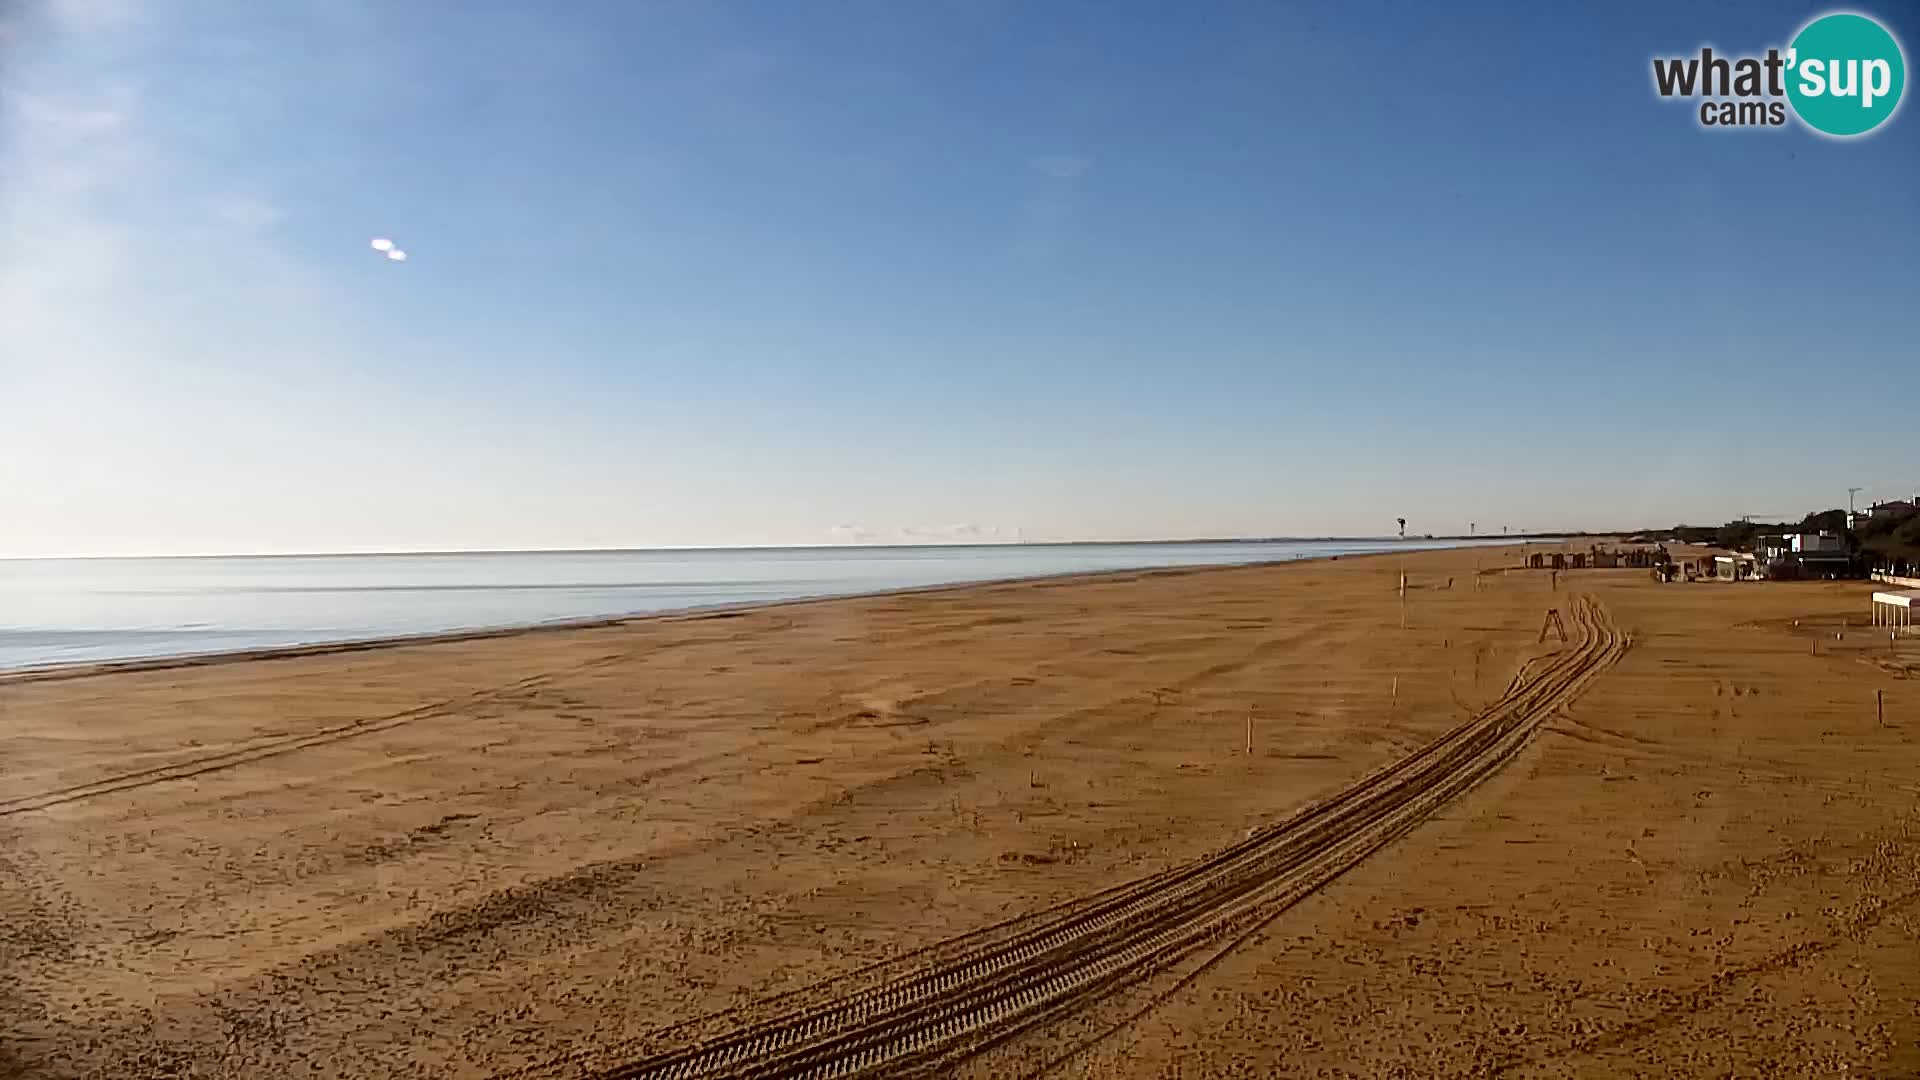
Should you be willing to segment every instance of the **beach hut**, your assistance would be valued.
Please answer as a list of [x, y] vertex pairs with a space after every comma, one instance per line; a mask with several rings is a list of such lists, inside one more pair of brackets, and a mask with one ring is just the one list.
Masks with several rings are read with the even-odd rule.
[[1876, 626], [1883, 626], [1903, 631], [1915, 626], [1914, 611], [1916, 602], [1920, 602], [1920, 589], [1895, 592], [1875, 592], [1872, 596], [1872, 623]]

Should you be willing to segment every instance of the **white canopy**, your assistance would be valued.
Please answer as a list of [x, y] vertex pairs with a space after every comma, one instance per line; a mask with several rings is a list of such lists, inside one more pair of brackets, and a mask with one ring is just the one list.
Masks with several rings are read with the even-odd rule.
[[1891, 592], [1875, 592], [1872, 597], [1873, 624], [1894, 627], [1906, 627], [1914, 625], [1914, 609], [1920, 598], [1920, 590]]

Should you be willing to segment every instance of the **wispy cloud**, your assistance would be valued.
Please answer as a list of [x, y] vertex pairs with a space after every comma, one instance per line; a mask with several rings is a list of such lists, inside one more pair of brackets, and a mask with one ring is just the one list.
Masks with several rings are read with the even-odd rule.
[[43, 367], [56, 355], [65, 370], [96, 360], [105, 366], [149, 368], [180, 356], [154, 327], [166, 323], [190, 338], [204, 332], [186, 301], [222, 302], [246, 314], [320, 305], [325, 285], [281, 248], [271, 228], [287, 218], [287, 207], [266, 182], [235, 173], [233, 165], [259, 135], [260, 115], [225, 103], [270, 99], [276, 90], [250, 70], [209, 69], [184, 85], [178, 67], [203, 38], [197, 26], [177, 25], [170, 9], [106, 0], [48, 0], [35, 13], [22, 55], [34, 62], [0, 68], [0, 164], [6, 178], [0, 196], [0, 318], [11, 328], [38, 332], [17, 338], [9, 361]]
[[955, 523], [942, 525], [925, 525], [876, 528], [854, 524], [837, 525], [828, 531], [834, 542], [876, 544], [1012, 542], [1018, 540], [1018, 530], [1005, 530], [999, 526], [971, 523]]
[[139, 4], [134, 0], [51, 0], [49, 6], [53, 19], [64, 28], [83, 31], [123, 29], [134, 23], [139, 14]]
[[[222, 446], [244, 437], [267, 449], [289, 444], [315, 423], [300, 400], [351, 380], [337, 359], [366, 353], [355, 310], [326, 267], [304, 263], [271, 226], [286, 217], [286, 204], [265, 178], [235, 173], [260, 135], [255, 114], [227, 102], [266, 99], [280, 88], [250, 71], [215, 69], [180, 75], [199, 28], [178, 23], [180, 7], [45, 1], [15, 25], [18, 62], [0, 65], [0, 393], [0, 462], [6, 462], [10, 527], [0, 549], [87, 550], [87, 537], [111, 528], [92, 507], [150, 501], [157, 515], [204, 497]], [[230, 465], [242, 471], [272, 456], [264, 452]]]
[[140, 164], [130, 125], [140, 103], [128, 87], [106, 83], [44, 91], [0, 82], [0, 112], [4, 112], [10, 175], [9, 190], [0, 194], [9, 203], [81, 196], [123, 179]]
[[18, 333], [60, 318], [62, 312], [107, 288], [128, 261], [126, 229], [105, 219], [100, 204], [126, 176], [141, 174], [142, 153], [127, 131], [134, 102], [125, 91], [94, 87], [51, 94], [0, 82], [0, 110], [4, 115], [9, 182], [0, 193], [0, 228], [10, 240], [0, 254], [0, 320]]
[[236, 228], [250, 231], [271, 227], [284, 219], [285, 213], [279, 206], [259, 196], [247, 195], [233, 195], [217, 199], [214, 206], [214, 214], [219, 220]]
[[999, 527], [969, 523], [957, 523], [945, 525], [907, 527], [903, 532], [908, 537], [921, 540], [958, 541], [996, 539], [1001, 536]]
[[1091, 158], [1068, 154], [1049, 154], [1033, 158], [1029, 163], [1032, 168], [1044, 175], [1055, 179], [1066, 180], [1074, 179], [1084, 175], [1092, 169], [1094, 164]]
[[62, 101], [24, 92], [9, 95], [23, 124], [43, 139], [54, 142], [84, 141], [111, 134], [125, 128], [127, 117], [120, 109]]

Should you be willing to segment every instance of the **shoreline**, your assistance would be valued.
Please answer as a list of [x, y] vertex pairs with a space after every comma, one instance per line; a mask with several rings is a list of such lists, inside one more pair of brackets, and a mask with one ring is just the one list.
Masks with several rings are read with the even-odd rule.
[[[1107, 579], [1127, 575], [1163, 575], [1375, 557], [1393, 552], [1369, 552], [1350, 555], [1320, 556], [1238, 563], [1080, 571], [786, 598], [713, 604], [620, 615], [345, 639], [252, 648], [0, 668], [0, 685], [65, 681], [109, 675], [205, 667], [489, 640], [539, 634], [600, 629], [640, 623], [700, 620], [794, 606], [1046, 583], [1054, 584]], [[1426, 552], [1453, 548], [1421, 548]]]
[[[84, 660], [0, 669], [0, 686], [40, 682], [55, 682], [122, 674], [206, 667], [490, 640], [548, 633], [602, 629], [634, 624], [707, 619], [792, 606], [1038, 584], [1056, 584], [1109, 579], [1131, 575], [1172, 575], [1202, 571], [1290, 565], [1473, 548], [1498, 551], [1509, 544], [1448, 544], [1407, 548], [1402, 551], [1375, 551], [1241, 562], [1085, 570], [785, 598], [729, 602], [607, 616], [461, 628], [410, 634], [347, 638], [271, 646], [90, 661]], [[565, 554], [557, 551], [532, 553], [476, 552], [455, 554]], [[175, 556], [179, 558], [218, 558], [224, 556]], [[242, 556], [296, 558], [302, 556]], [[1171, 544], [1196, 541], [1160, 541]]]

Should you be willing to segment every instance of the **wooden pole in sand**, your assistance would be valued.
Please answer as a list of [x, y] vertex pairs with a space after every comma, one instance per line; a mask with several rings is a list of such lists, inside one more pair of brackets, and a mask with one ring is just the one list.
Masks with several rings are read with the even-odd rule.
[[1884, 718], [1884, 690], [1876, 690], [1876, 715], [1877, 725], [1881, 727], [1885, 727]]
[[1245, 750], [1246, 754], [1250, 756], [1252, 752], [1253, 718], [1253, 707], [1250, 705], [1246, 719], [1246, 735]]

